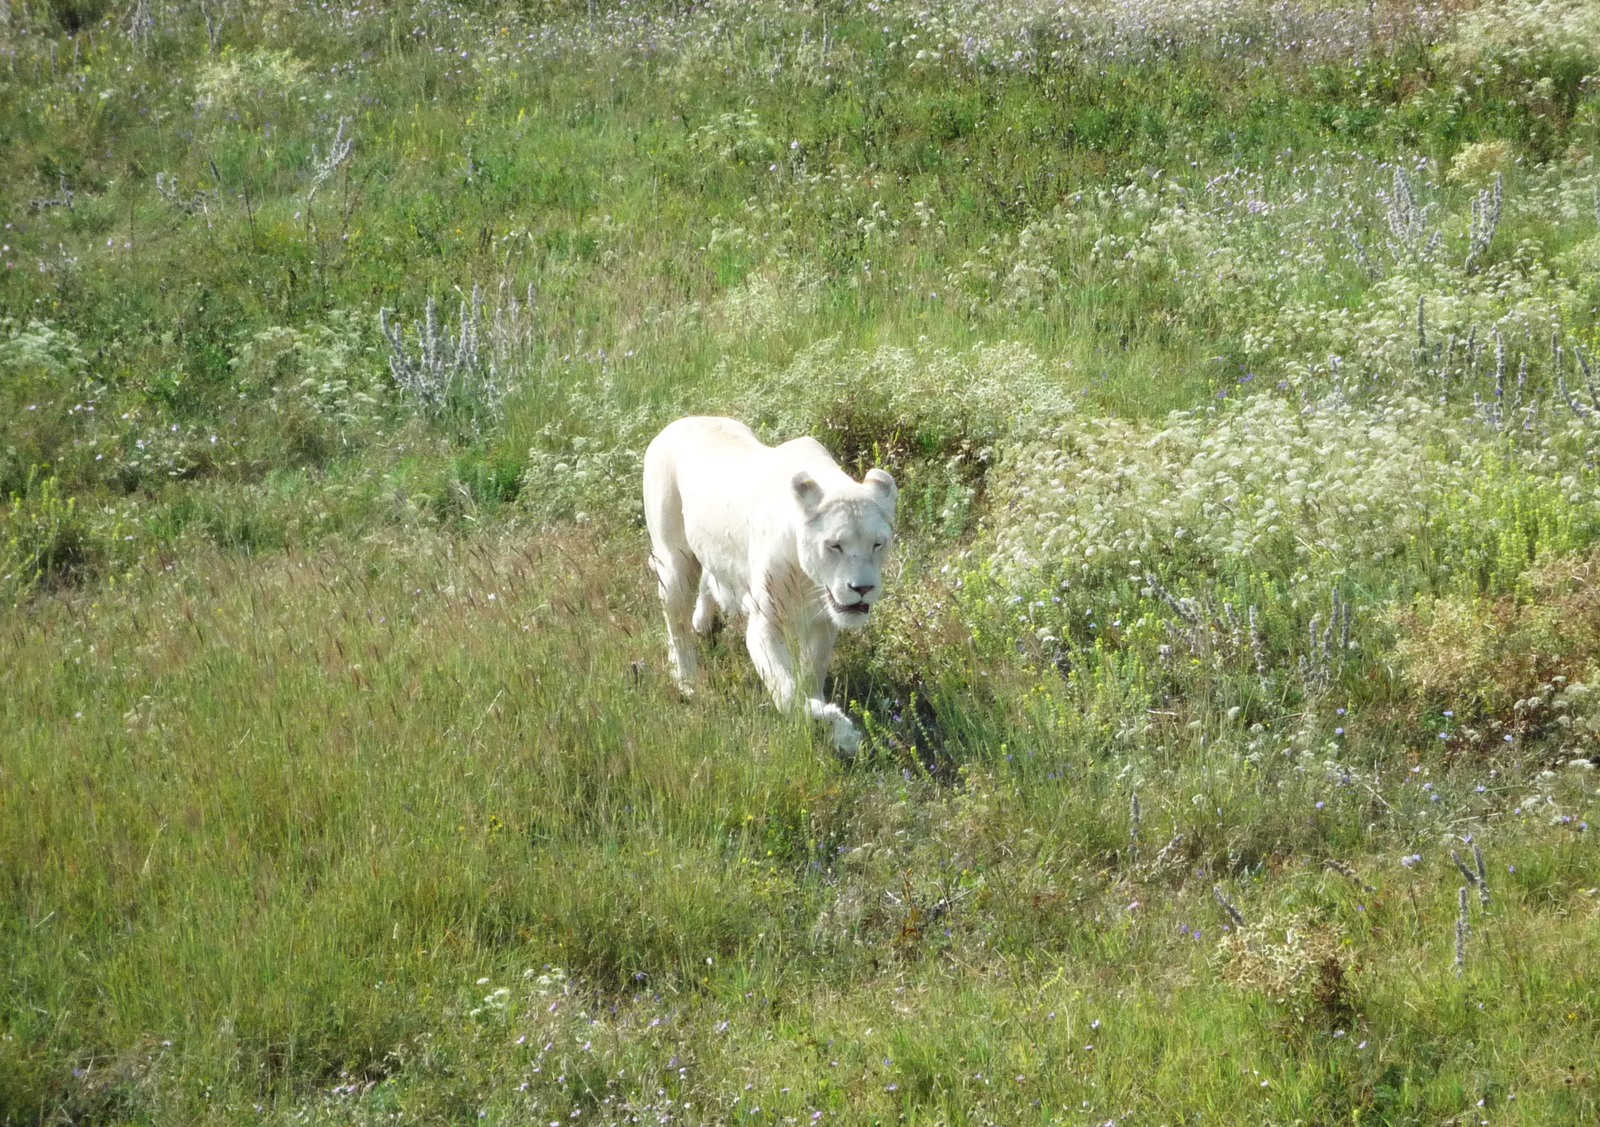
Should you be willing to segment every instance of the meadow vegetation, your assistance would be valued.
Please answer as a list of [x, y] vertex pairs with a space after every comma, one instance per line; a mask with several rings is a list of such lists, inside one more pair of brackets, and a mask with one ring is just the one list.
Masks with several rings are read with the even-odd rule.
[[[1556, 1124], [1600, 1115], [1600, 858], [1593, 822], [1600, 746], [1600, 16], [1588, 0], [1007, 0], [517, 0], [347, 4], [289, 0], [0, 0], [0, 1123]], [[707, 644], [705, 684], [689, 703], [672, 688], [639, 507], [639, 460], [652, 434], [683, 413], [732, 413], [772, 440], [814, 433], [853, 471], [886, 465], [902, 484], [899, 553], [871, 628], [841, 645], [829, 690], [869, 735], [853, 762], [769, 704], [733, 630]]]

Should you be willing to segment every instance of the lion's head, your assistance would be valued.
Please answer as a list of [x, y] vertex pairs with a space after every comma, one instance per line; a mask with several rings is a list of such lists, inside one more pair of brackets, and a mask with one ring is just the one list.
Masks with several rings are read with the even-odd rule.
[[802, 517], [796, 538], [800, 567], [822, 590], [827, 613], [837, 626], [848, 629], [865, 626], [871, 607], [882, 594], [882, 568], [891, 543], [898, 489], [891, 474], [876, 468], [868, 472], [861, 484], [852, 483], [826, 492], [810, 473], [802, 470], [793, 477], [792, 486]]

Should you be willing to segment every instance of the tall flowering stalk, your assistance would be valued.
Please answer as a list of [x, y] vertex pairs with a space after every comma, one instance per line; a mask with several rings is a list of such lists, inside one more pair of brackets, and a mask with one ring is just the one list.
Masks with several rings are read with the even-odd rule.
[[478, 427], [482, 415], [496, 421], [502, 415], [509, 379], [515, 367], [526, 362], [534, 343], [534, 291], [530, 285], [525, 304], [513, 294], [505, 296], [495, 311], [492, 321], [486, 321], [482, 289], [475, 283], [470, 300], [463, 300], [455, 327], [441, 321], [436, 300], [429, 296], [422, 321], [412, 323], [416, 351], [407, 343], [404, 331], [390, 323], [388, 309], [380, 309], [380, 326], [391, 347], [390, 369], [398, 388], [424, 416], [435, 419], [462, 412]]

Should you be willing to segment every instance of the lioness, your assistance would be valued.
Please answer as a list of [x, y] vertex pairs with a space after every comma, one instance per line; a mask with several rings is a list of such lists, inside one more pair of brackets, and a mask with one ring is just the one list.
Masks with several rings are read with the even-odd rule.
[[[643, 484], [646, 519], [652, 541], [651, 563], [658, 577], [675, 677], [689, 691], [698, 669], [694, 633], [708, 634], [718, 608], [726, 616], [747, 615], [746, 645], [760, 676], [781, 710], [802, 702], [807, 715], [829, 724], [835, 746], [848, 753], [859, 749], [860, 735], [842, 710], [819, 697], [840, 628], [861, 628], [882, 591], [882, 567], [892, 539], [898, 486], [887, 472], [874, 468], [857, 484], [814, 438], [799, 438], [774, 448], [763, 445], [746, 425], [727, 418], [689, 417], [670, 424], [651, 443], [644, 457]], [[789, 640], [799, 647], [798, 669]]]

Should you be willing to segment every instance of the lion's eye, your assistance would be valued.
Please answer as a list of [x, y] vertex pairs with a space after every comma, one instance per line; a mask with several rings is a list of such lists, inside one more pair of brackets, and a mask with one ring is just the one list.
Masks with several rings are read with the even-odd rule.
[[828, 550], [832, 552], [842, 554], [842, 544], [838, 542], [833, 542], [826, 545]]
[[883, 542], [875, 542], [873, 546], [874, 551], [880, 550], [883, 546]]

